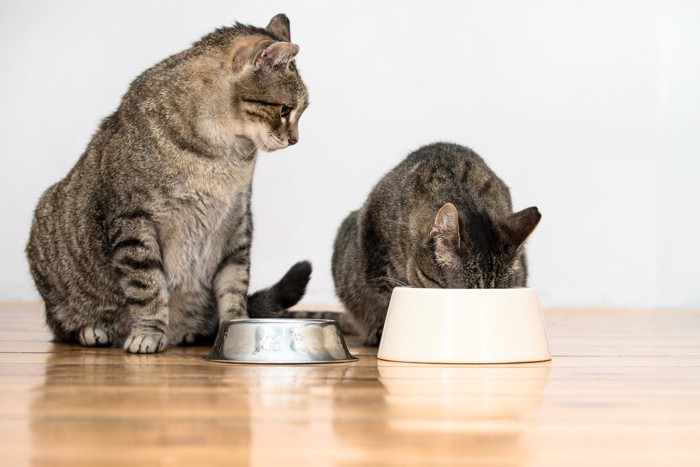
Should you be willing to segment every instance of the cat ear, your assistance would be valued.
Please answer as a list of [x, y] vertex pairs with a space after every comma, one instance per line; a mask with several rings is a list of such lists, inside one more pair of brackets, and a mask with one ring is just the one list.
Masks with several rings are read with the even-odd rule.
[[457, 212], [457, 208], [452, 203], [448, 203], [442, 206], [435, 217], [432, 228], [430, 230], [430, 236], [436, 239], [449, 239], [459, 243], [459, 215]]
[[447, 203], [440, 209], [435, 218], [429, 235], [434, 239], [443, 239], [453, 241], [458, 244], [460, 238], [459, 223], [459, 216], [456, 208], [452, 203]]
[[291, 42], [290, 23], [288, 17], [284, 14], [278, 14], [273, 17], [267, 26], [266, 30], [275, 35], [288, 42]]
[[444, 266], [453, 264], [458, 261], [458, 257], [456, 253], [460, 240], [460, 232], [458, 211], [452, 203], [446, 203], [438, 212], [434, 220], [429, 234], [434, 243], [435, 256], [438, 263]]
[[518, 247], [523, 244], [538, 224], [541, 218], [541, 214], [536, 207], [530, 207], [512, 214], [502, 221], [502, 227], [508, 242], [513, 246]]
[[254, 62], [255, 66], [260, 67], [265, 65], [270, 66], [274, 66], [285, 63], [288, 64], [296, 56], [299, 51], [299, 46], [288, 42], [275, 42], [260, 52], [255, 57]]
[[239, 49], [237, 51], [233, 59], [233, 70], [237, 73], [244, 69], [246, 65], [254, 63], [259, 54], [260, 54], [271, 45], [275, 43], [275, 41], [271, 39], [259, 41], [258, 42], [250, 43]]

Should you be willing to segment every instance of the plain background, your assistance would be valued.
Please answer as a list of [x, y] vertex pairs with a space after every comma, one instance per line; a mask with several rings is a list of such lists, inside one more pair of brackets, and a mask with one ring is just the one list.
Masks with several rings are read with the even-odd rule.
[[115, 110], [130, 82], [147, 67], [183, 49], [212, 29], [238, 21], [263, 27], [279, 11], [291, 17], [292, 40], [302, 47], [297, 62], [311, 95], [311, 105], [301, 120], [301, 142], [291, 149], [259, 156], [254, 189], [254, 239], [251, 288], [273, 284], [292, 263], [306, 257], [316, 266], [306, 301], [334, 302], [330, 260], [335, 231], [346, 214], [360, 206], [375, 182], [411, 151], [432, 141], [445, 140], [473, 147], [510, 187], [516, 210], [536, 204], [544, 218], [529, 241], [530, 285], [538, 289], [544, 306], [656, 307], [699, 308], [700, 304], [697, 202], [700, 198], [700, 18], [699, 2], [607, 1], [257, 1], [1, 1], [0, 5], [0, 132], [2, 167], [0, 178], [0, 300], [37, 298], [23, 253], [33, 209], [42, 191], [65, 175], [83, 151], [100, 120]]

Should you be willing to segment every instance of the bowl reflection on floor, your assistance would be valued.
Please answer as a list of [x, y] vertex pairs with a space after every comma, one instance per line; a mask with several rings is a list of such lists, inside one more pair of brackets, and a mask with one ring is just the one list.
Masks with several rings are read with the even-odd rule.
[[379, 379], [386, 389], [385, 401], [392, 416], [388, 417], [396, 428], [407, 430], [452, 430], [469, 431], [473, 429], [487, 432], [489, 425], [495, 430], [502, 431], [509, 426], [514, 430], [524, 414], [538, 407], [542, 397], [542, 392], [548, 380], [551, 363], [518, 364], [505, 366], [415, 364], [378, 360]]

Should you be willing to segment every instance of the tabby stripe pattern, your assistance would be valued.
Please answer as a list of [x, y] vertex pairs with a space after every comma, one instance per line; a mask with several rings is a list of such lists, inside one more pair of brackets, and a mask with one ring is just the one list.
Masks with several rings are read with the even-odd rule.
[[125, 305], [131, 309], [136, 319], [135, 327], [146, 333], [165, 334], [168, 327], [168, 294], [156, 229], [150, 213], [142, 209], [118, 216], [111, 230], [112, 248], [111, 257], [113, 266], [117, 274]]
[[220, 319], [221, 321], [248, 317], [247, 308], [248, 301], [247, 294], [249, 282], [250, 254], [252, 231], [252, 223], [250, 215], [250, 206], [247, 211], [235, 237], [239, 242], [231, 244], [231, 250], [223, 256], [216, 269], [214, 277], [214, 287]]

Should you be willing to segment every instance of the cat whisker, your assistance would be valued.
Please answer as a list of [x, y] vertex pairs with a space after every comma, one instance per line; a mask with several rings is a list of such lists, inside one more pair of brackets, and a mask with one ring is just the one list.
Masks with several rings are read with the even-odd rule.
[[385, 277], [380, 277], [372, 279], [370, 280], [373, 281], [383, 281], [397, 286], [406, 287], [409, 285], [398, 279], [389, 277], [387, 276], [383, 276]]
[[261, 142], [254, 146], [254, 147], [250, 152], [250, 153], [246, 155], [246, 159], [247, 159], [253, 156], [264, 143], [262, 140]]

